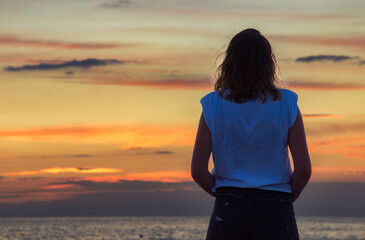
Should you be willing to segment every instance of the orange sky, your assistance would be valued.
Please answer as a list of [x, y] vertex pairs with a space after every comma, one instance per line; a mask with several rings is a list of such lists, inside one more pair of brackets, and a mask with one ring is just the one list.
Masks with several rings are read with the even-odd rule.
[[[331, 8], [323, 1], [288, 2], [278, 5], [269, 0], [254, 4], [238, 1], [181, 2], [175, 1], [69, 1], [22, 0], [18, 1], [0, 1], [0, 62], [1, 70], [0, 93], [0, 107], [2, 114], [0, 125], [0, 202], [16, 202], [65, 198], [83, 191], [74, 181], [114, 182], [121, 180], [134, 180], [172, 182], [190, 181], [190, 161], [201, 108], [199, 99], [212, 90], [215, 69], [221, 58], [214, 65], [215, 60], [238, 31], [250, 27], [257, 28], [270, 40], [279, 61], [282, 85], [299, 94], [299, 106], [304, 117], [313, 168], [312, 181], [365, 181], [365, 63], [364, 4], [354, 0], [331, 3]], [[299, 57], [315, 56], [312, 60], [298, 61]], [[319, 60], [319, 55], [324, 55], [326, 60]], [[346, 56], [345, 60], [339, 60], [338, 56]]]

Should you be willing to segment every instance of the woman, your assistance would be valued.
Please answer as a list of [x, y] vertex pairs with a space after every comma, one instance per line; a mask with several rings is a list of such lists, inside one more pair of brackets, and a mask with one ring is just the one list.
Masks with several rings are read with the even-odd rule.
[[[194, 148], [191, 165], [191, 173], [193, 178], [206, 192], [215, 197], [215, 201], [206, 236], [208, 240], [219, 239], [223, 240], [238, 239], [269, 240], [275, 239], [284, 240], [299, 239], [293, 204], [308, 182], [311, 175], [311, 164], [306, 142], [305, 132], [301, 113], [297, 104], [298, 95], [290, 90], [277, 88], [276, 61], [268, 40], [255, 29], [246, 29], [234, 36], [225, 52], [225, 57], [218, 69], [218, 77], [214, 87], [215, 91], [206, 95], [200, 100], [203, 110], [201, 115]], [[209, 156], [212, 152], [214, 167], [210, 173], [208, 169]], [[288, 155], [288, 145], [295, 165], [292, 172]]]

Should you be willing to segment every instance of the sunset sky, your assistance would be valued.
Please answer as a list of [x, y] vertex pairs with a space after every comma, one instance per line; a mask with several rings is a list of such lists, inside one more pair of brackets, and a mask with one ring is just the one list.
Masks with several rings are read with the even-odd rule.
[[[87, 183], [126, 183], [132, 180], [141, 180], [141, 185], [156, 182], [190, 182], [190, 162], [201, 109], [200, 98], [213, 90], [214, 71], [223, 58], [217, 55], [224, 51], [232, 37], [245, 28], [256, 28], [270, 40], [280, 65], [281, 88], [288, 88], [299, 94], [298, 104], [304, 117], [308, 144], [313, 167], [312, 182], [365, 182], [365, 14], [365, 2], [358, 0], [260, 1], [122, 0], [0, 0], [0, 64], [1, 68], [0, 91], [0, 203], [22, 203], [33, 200], [39, 201], [67, 199], [77, 195], [115, 192], [119, 190], [102, 187], [88, 187]], [[137, 187], [124, 191], [155, 191]], [[173, 187], [164, 190], [172, 191]]]

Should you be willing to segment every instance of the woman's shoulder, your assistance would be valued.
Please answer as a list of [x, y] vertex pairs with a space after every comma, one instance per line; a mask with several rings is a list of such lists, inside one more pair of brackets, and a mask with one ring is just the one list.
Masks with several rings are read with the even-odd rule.
[[294, 91], [288, 89], [280, 88], [278, 89], [283, 93], [281, 94], [287, 98], [296, 99], [298, 98], [297, 92], [296, 94]]
[[202, 99], [213, 98], [219, 96], [219, 91], [212, 91], [208, 93], [203, 96]]
[[282, 93], [293, 94], [297, 94], [295, 92], [289, 89], [283, 88], [278, 88]]

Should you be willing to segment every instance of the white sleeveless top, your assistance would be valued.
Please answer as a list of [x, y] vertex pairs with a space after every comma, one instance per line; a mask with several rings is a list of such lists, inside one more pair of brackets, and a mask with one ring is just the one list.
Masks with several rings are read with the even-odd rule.
[[212, 191], [215, 192], [217, 187], [228, 186], [246, 188], [255, 188], [286, 192], [292, 192], [290, 181], [291, 180], [292, 172], [288, 155], [288, 130], [295, 122], [298, 111], [297, 100], [298, 102], [298, 95], [290, 90], [284, 89], [279, 89], [282, 93], [282, 98], [274, 101], [272, 96], [268, 95], [265, 103], [261, 103], [260, 99], [251, 99], [243, 103], [236, 103], [232, 100], [226, 100], [220, 97], [218, 91], [211, 92], [200, 99], [203, 110], [203, 114], [207, 125], [211, 133], [212, 147], [212, 154], [214, 165], [211, 173], [215, 176], [215, 182]]

